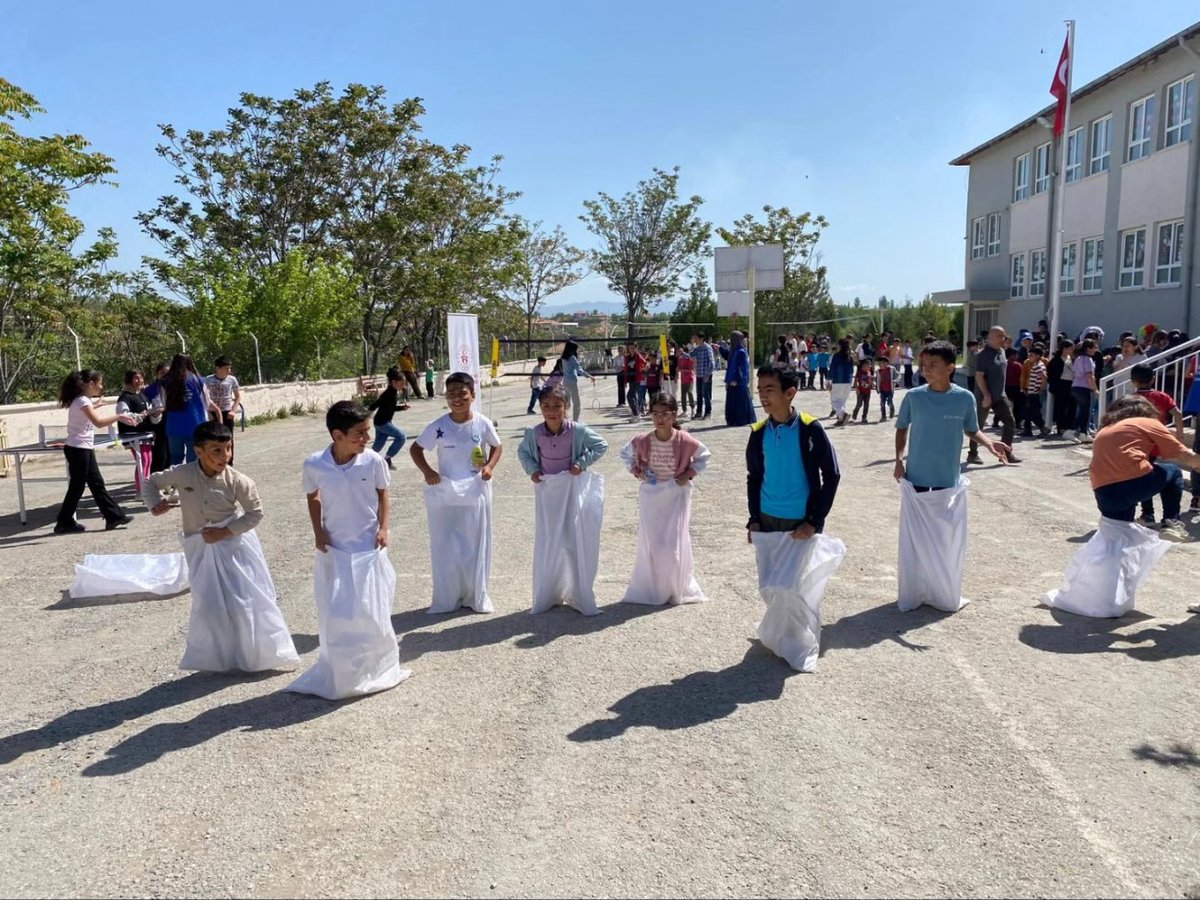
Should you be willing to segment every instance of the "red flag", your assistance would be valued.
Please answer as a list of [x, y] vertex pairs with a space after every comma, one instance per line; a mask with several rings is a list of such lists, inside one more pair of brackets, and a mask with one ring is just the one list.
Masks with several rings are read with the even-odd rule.
[[1064, 128], [1067, 101], [1069, 96], [1070, 67], [1069, 36], [1064, 41], [1064, 45], [1051, 87], [1049, 92], [1058, 99], [1053, 132], [1056, 137], [1061, 136]]

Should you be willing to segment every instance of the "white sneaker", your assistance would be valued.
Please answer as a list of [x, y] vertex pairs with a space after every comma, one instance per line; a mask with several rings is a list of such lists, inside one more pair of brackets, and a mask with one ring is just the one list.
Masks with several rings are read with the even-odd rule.
[[1080, 443], [1089, 444], [1093, 443], [1094, 437], [1090, 434], [1086, 433], [1080, 435], [1077, 439]]
[[1062, 436], [1065, 441], [1076, 444], [1080, 443], [1074, 431], [1068, 430], [1063, 432]]
[[1159, 530], [1159, 535], [1161, 539], [1173, 542], [1185, 542], [1189, 540], [1189, 536], [1183, 523], [1176, 519], [1164, 520]]

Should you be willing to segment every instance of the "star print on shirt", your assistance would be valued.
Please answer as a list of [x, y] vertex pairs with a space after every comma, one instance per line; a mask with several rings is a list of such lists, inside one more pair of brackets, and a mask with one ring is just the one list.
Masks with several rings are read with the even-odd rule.
[[444, 436], [443, 429], [439, 428], [436, 431], [436, 438], [441, 440]]

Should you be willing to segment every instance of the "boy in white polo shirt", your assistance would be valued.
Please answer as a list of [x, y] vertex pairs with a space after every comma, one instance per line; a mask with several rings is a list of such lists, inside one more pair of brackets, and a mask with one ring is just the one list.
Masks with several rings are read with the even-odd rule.
[[[491, 557], [491, 477], [502, 452], [501, 441], [492, 422], [472, 409], [475, 393], [472, 375], [456, 371], [445, 380], [445, 398], [450, 411], [428, 425], [412, 444], [409, 452], [427, 482], [424, 491], [431, 540], [432, 598], [430, 613], [447, 613], [464, 606], [482, 614], [494, 611], [487, 590]], [[426, 460], [425, 451], [437, 448], [437, 470]]]
[[389, 473], [383, 457], [369, 449], [371, 413], [357, 402], [340, 401], [330, 406], [325, 420], [333, 443], [308, 457], [303, 464], [303, 482], [316, 546], [314, 590], [317, 604], [320, 645], [318, 661], [287, 689], [337, 699], [389, 689], [412, 674], [400, 667], [395, 634], [389, 617], [397, 578], [387, 557], [389, 504], [388, 499]]

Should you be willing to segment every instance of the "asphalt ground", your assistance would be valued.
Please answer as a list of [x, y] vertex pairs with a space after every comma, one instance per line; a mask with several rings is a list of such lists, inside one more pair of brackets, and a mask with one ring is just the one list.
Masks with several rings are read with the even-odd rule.
[[[828, 528], [849, 550], [826, 595], [820, 670], [798, 675], [751, 638], [762, 609], [745, 532], [745, 430], [695, 423], [714, 460], [696, 484], [692, 527], [699, 579], [711, 603], [662, 610], [618, 605], [632, 567], [637, 528], [636, 481], [621, 470], [616, 452], [644, 427], [615, 412], [612, 381], [595, 390], [584, 384], [585, 416], [612, 444], [598, 468], [608, 483], [597, 597], [605, 613], [588, 619], [566, 608], [530, 616], [533, 492], [515, 457], [528, 391], [510, 384], [488, 397], [507, 447], [495, 477], [494, 615], [430, 616], [429, 542], [418, 472], [402, 453], [392, 485], [391, 556], [400, 577], [393, 619], [403, 661], [416, 675], [392, 691], [341, 704], [280, 692], [292, 675], [214, 676], [179, 672], [190, 597], [70, 600], [66, 592], [85, 553], [176, 551], [178, 519], [137, 508], [124, 470], [104, 469], [136, 517], [130, 528], [108, 533], [85, 501], [83, 536], [50, 534], [65, 482], [29, 485], [30, 525], [18, 525], [13, 479], [0, 479], [0, 893], [6, 896], [786, 896], [1200, 896], [1200, 717], [1197, 687], [1200, 617], [1186, 614], [1200, 577], [1196, 546], [1174, 546], [1140, 592], [1136, 612], [1118, 621], [1080, 619], [1038, 605], [1098, 521], [1086, 480], [1086, 452], [1039, 440], [1018, 445], [1023, 465], [971, 467], [967, 608], [955, 614], [895, 610], [898, 491], [892, 479], [892, 423], [833, 429], [844, 476]], [[238, 435], [237, 466], [258, 482], [267, 515], [258, 531], [305, 666], [317, 651], [311, 538], [300, 481], [301, 459], [327, 442], [318, 416], [272, 422]], [[440, 401], [417, 401], [396, 420], [411, 436], [442, 410]], [[825, 395], [801, 393], [800, 408], [827, 414]]]

